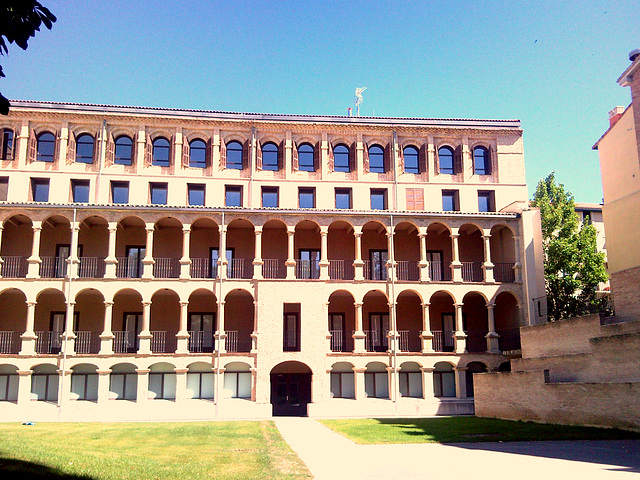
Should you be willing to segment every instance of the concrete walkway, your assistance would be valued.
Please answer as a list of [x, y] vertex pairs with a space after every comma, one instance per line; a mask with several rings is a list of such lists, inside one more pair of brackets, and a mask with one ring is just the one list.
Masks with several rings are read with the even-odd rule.
[[609, 479], [640, 478], [640, 440], [535, 442], [457, 444], [358, 445], [312, 419], [306, 418], [276, 418], [275, 422], [283, 437], [304, 462], [317, 480], [347, 479], [352, 480], [417, 479], [478, 480], [504, 478], [551, 480], [563, 478], [598, 479]]

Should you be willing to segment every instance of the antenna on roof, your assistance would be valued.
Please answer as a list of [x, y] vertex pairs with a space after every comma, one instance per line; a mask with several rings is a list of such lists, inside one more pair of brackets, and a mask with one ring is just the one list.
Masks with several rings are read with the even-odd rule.
[[363, 97], [362, 94], [366, 89], [368, 87], [356, 87], [355, 94], [356, 115], [360, 117], [360, 112], [359, 107], [360, 109], [360, 105], [363, 101]]

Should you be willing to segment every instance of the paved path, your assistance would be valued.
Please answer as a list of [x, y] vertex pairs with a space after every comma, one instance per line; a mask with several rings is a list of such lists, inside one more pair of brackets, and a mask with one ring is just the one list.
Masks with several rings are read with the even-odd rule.
[[353, 480], [420, 479], [475, 480], [516, 478], [520, 480], [535, 480], [576, 479], [582, 480], [640, 478], [640, 440], [608, 441], [577, 441], [454, 444], [358, 445], [312, 419], [306, 418], [276, 418], [276, 424], [284, 438], [305, 463], [317, 480], [331, 480], [344, 479]]

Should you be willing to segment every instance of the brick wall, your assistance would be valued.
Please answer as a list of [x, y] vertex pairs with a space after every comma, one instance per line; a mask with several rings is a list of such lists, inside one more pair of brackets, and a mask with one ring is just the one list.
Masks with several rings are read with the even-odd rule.
[[636, 73], [633, 78], [631, 85], [632, 102], [633, 106], [636, 140], [638, 151], [638, 157], [640, 160], [640, 74]]
[[640, 267], [634, 268], [618, 272], [612, 274], [610, 280], [612, 290], [614, 298], [616, 316], [626, 320], [640, 320]]
[[587, 316], [568, 319], [525, 327], [521, 327], [521, 334], [522, 354], [523, 358], [546, 357], [550, 356], [583, 353], [590, 351], [589, 339], [600, 335], [600, 320], [598, 315]]

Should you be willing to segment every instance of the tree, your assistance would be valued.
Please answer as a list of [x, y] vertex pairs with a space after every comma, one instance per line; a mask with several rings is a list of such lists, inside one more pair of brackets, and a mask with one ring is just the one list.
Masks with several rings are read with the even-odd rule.
[[[35, 32], [39, 31], [42, 23], [50, 30], [53, 24], [57, 19], [47, 8], [41, 5], [38, 1], [30, 0], [0, 0], [0, 55], [4, 56], [8, 54], [8, 47], [7, 43], [14, 43], [24, 50], [28, 48], [28, 39], [35, 36]], [[0, 92], [0, 114], [7, 115], [9, 111], [10, 103]], [[5, 77], [2, 67], [0, 65], [0, 77]]]
[[584, 314], [603, 307], [602, 300], [597, 298], [596, 294], [599, 284], [607, 280], [604, 253], [597, 251], [597, 230], [586, 218], [581, 225], [578, 219], [572, 194], [564, 191], [564, 186], [555, 182], [555, 173], [553, 172], [538, 183], [531, 206], [540, 208], [545, 263], [544, 267], [545, 285], [549, 319], [553, 321]]

